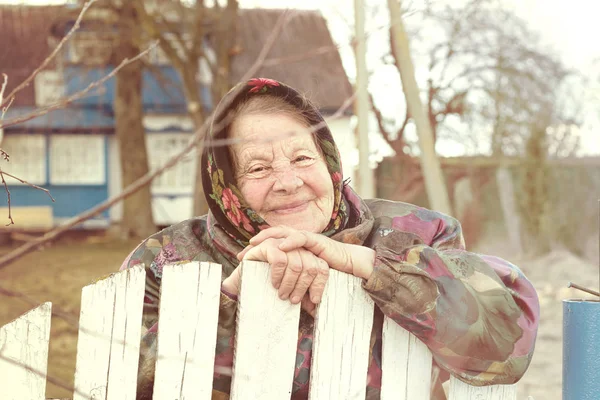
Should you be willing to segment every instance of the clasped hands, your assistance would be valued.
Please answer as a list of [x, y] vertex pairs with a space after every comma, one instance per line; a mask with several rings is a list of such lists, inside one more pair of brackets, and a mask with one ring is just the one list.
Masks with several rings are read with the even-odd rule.
[[[271, 282], [278, 291], [280, 299], [289, 299], [293, 304], [302, 303], [301, 307], [314, 316], [316, 305], [320, 302], [329, 274], [329, 268], [360, 277], [367, 280], [372, 273], [375, 255], [374, 251], [368, 247], [338, 242], [320, 234], [297, 230], [286, 226], [276, 226], [264, 230], [249, 240], [250, 244], [237, 255], [238, 260], [251, 260], [267, 262], [271, 267]], [[223, 281], [223, 288], [230, 293], [237, 295], [240, 287], [240, 266], [238, 266], [231, 275]]]

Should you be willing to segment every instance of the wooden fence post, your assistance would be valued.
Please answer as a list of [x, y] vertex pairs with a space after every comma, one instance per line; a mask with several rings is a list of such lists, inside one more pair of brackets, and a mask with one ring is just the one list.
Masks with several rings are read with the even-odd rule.
[[158, 400], [189, 399], [211, 399], [217, 331], [221, 281], [221, 264], [192, 262], [184, 264], [170, 265], [163, 268], [158, 330], [158, 346], [153, 399]]
[[242, 281], [238, 304], [237, 327], [235, 339], [234, 372], [231, 389], [231, 400], [243, 400], [248, 399], [259, 400], [282, 399], [289, 398], [291, 394], [298, 336], [300, 304], [293, 305], [287, 300], [281, 300], [271, 282], [270, 273], [271, 268], [265, 263], [253, 261], [244, 261], [242, 267]]
[[449, 400], [516, 400], [516, 385], [502, 385], [484, 386], [480, 387], [476, 386], [472, 386], [465, 383], [454, 377], [450, 378]]
[[315, 323], [315, 334], [311, 366], [310, 386], [309, 399], [313, 400], [340, 399], [365, 399], [371, 334], [374, 311], [374, 303], [361, 286], [361, 279], [335, 270], [330, 270], [330, 274], [321, 303], [318, 308]]
[[74, 400], [104, 399], [109, 400], [135, 400], [141, 330], [144, 290], [145, 292], [145, 271], [143, 266], [136, 266], [114, 274], [107, 278], [83, 288], [82, 294], [76, 364]]
[[47, 302], [23, 315], [10, 323], [0, 328], [0, 397], [4, 400], [45, 400], [47, 365], [51, 318], [51, 303]]
[[392, 320], [385, 317], [382, 335], [382, 377], [381, 400], [392, 400], [429, 399], [431, 390], [432, 355], [426, 345]]

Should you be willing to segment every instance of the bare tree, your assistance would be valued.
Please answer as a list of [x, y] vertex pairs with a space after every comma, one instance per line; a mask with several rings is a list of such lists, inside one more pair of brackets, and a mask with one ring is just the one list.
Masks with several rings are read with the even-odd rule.
[[[145, 129], [143, 123], [142, 84], [143, 74], [143, 65], [139, 61], [129, 65], [121, 70], [116, 77], [116, 89], [114, 109], [115, 113], [115, 131], [119, 148], [122, 182], [122, 187], [127, 187], [148, 173], [149, 169]], [[127, 238], [136, 238], [143, 239], [156, 231], [156, 227], [153, 221], [152, 210], [152, 196], [149, 184], [127, 198], [123, 202], [123, 211], [120, 229], [123, 236]], [[141, 52], [141, 32], [138, 27], [135, 6], [127, 0], [118, 6], [114, 5], [117, 17], [118, 37], [116, 41], [115, 53], [116, 59], [130, 59]]]
[[[209, 85], [213, 101], [218, 101], [231, 87], [230, 79], [231, 59], [236, 53], [236, 32], [238, 8], [238, 0], [227, 0], [224, 7], [217, 0], [212, 7], [208, 7], [204, 1], [195, 1], [190, 6], [188, 2], [177, 0], [158, 0], [154, 2], [146, 2], [142, 0], [130, 0], [137, 12], [140, 24], [148, 38], [159, 41], [162, 50], [172, 65], [180, 75], [187, 104], [187, 110], [193, 122], [195, 129], [200, 129], [206, 117], [200, 92], [201, 77], [207, 80], [203, 83]], [[197, 157], [196, 177], [195, 181], [193, 215], [204, 215], [207, 210], [201, 179], [201, 157]], [[207, 67], [209, 77], [202, 77], [202, 66]], [[201, 142], [199, 142], [196, 154], [202, 154]]]
[[409, 42], [402, 19], [400, 4], [397, 0], [388, 0], [391, 21], [390, 36], [395, 62], [401, 77], [403, 90], [407, 104], [407, 109], [413, 117], [418, 131], [421, 154], [420, 158], [430, 205], [434, 209], [447, 214], [451, 214], [450, 204], [443, 175], [435, 151], [435, 145], [431, 123], [425, 116], [420, 97], [419, 88], [416, 81], [413, 64], [409, 48]]

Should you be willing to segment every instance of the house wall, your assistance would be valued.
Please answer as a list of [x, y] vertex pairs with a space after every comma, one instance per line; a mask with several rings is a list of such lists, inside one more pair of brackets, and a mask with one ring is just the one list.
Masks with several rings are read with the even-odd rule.
[[[106, 199], [108, 195], [108, 186], [107, 182], [108, 170], [107, 158], [108, 154], [107, 139], [105, 135], [50, 134], [23, 134], [9, 133], [4, 138], [3, 147], [11, 157], [9, 162], [3, 165], [3, 170], [32, 184], [48, 189], [56, 202], [51, 201], [47, 194], [41, 191], [7, 177], [7, 181], [11, 195], [11, 208], [24, 213], [31, 207], [48, 207], [52, 209], [53, 224], [57, 225], [95, 206]], [[108, 211], [84, 223], [84, 227], [100, 227], [108, 225]], [[19, 221], [15, 221], [17, 227], [27, 228], [31, 226], [19, 226]], [[5, 199], [2, 205], [6, 207], [8, 203]]]
[[[193, 201], [193, 186], [195, 178], [195, 154], [192, 153], [154, 180], [151, 186], [152, 200], [152, 207], [154, 222], [158, 225], [169, 225], [192, 217]], [[153, 170], [162, 166], [174, 155], [183, 149], [191, 138], [193, 133], [173, 130], [162, 132], [147, 132], [147, 147], [149, 162], [149, 168]], [[109, 142], [110, 175], [109, 182], [109, 192], [110, 196], [118, 195], [122, 190], [118, 143], [115, 137], [110, 137]], [[120, 202], [110, 209], [110, 222], [118, 222], [122, 216], [122, 203]]]

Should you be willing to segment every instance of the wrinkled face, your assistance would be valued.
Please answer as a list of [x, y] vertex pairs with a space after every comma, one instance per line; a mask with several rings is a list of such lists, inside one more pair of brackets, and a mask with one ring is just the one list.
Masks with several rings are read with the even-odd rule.
[[[238, 185], [249, 206], [271, 226], [284, 225], [297, 229], [320, 233], [328, 224], [332, 214], [334, 201], [333, 183], [325, 162], [306, 126], [289, 116], [281, 114], [266, 114], [246, 115], [237, 119], [232, 126], [232, 137], [244, 139], [244, 142], [232, 145], [232, 150], [235, 161], [235, 173]], [[296, 136], [286, 135], [295, 132]]]

